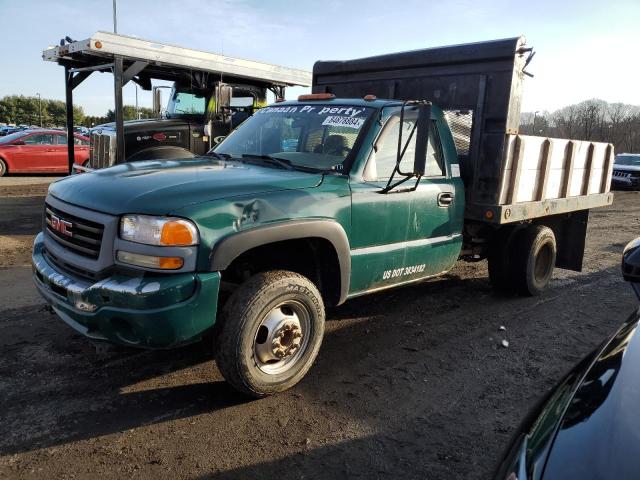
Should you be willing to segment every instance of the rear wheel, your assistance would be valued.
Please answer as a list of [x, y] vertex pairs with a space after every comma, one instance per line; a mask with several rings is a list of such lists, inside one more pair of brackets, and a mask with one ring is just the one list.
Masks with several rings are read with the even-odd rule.
[[0, 177], [4, 176], [7, 172], [8, 171], [6, 163], [1, 159], [0, 160]]
[[216, 337], [216, 357], [219, 369], [227, 381], [237, 390], [254, 397], [260, 397], [286, 390], [300, 381], [310, 368], [318, 352], [323, 338], [325, 317], [323, 301], [315, 285], [308, 278], [293, 272], [279, 270], [256, 274], [240, 286], [231, 296], [225, 305], [220, 319], [221, 325]]
[[513, 256], [514, 262], [513, 283], [518, 293], [531, 296], [540, 295], [548, 285], [552, 277], [556, 259], [557, 249], [555, 235], [551, 229], [542, 225], [534, 225], [518, 232], [515, 242]]

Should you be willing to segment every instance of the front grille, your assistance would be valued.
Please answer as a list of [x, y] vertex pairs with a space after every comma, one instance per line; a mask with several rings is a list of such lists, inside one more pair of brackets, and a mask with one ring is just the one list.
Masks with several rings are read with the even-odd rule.
[[613, 175], [614, 177], [623, 178], [633, 178], [640, 177], [640, 172], [625, 172], [621, 170], [615, 170], [613, 171]]
[[45, 203], [45, 217], [47, 234], [60, 245], [76, 254], [93, 259], [98, 259], [100, 252], [104, 229], [103, 225], [80, 218], [59, 210]]
[[102, 133], [92, 132], [90, 136], [90, 153], [89, 164], [90, 168], [96, 169], [105, 168], [113, 165], [113, 163], [115, 156], [115, 136], [108, 133]]
[[632, 177], [632, 174], [628, 172], [626, 172], [614, 170], [613, 172], [613, 176], [619, 177], [622, 178], [627, 178]]
[[43, 248], [43, 253], [49, 263], [61, 270], [76, 276], [95, 281], [106, 277], [107, 272], [94, 273], [85, 269], [79, 268], [71, 264], [56, 256], [51, 252]]

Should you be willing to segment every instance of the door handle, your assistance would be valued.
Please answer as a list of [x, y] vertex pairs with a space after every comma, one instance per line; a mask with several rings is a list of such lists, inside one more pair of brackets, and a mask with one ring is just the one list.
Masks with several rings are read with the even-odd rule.
[[438, 206], [440, 206], [444, 207], [452, 205], [454, 201], [454, 194], [450, 192], [443, 192], [438, 194], [437, 199]]

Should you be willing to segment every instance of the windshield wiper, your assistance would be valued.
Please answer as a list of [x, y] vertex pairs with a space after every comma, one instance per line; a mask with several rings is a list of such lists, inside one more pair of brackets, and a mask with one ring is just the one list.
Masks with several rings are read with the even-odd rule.
[[212, 156], [217, 159], [224, 160], [230, 159], [231, 157], [231, 155], [223, 153], [219, 153], [212, 151], [210, 151], [206, 153], [205, 152], [205, 156]]
[[255, 159], [264, 160], [272, 164], [288, 170], [293, 170], [294, 166], [292, 165], [291, 161], [269, 155], [251, 154], [243, 154], [241, 158]]

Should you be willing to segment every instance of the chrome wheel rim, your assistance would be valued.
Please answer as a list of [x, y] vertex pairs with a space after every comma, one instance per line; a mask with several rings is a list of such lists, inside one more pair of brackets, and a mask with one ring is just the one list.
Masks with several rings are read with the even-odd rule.
[[268, 312], [261, 321], [254, 336], [254, 359], [257, 366], [262, 372], [272, 375], [283, 373], [292, 368], [302, 357], [308, 344], [311, 322], [307, 308], [300, 302], [293, 300], [289, 300], [279, 304]]

